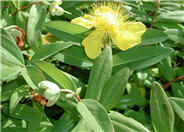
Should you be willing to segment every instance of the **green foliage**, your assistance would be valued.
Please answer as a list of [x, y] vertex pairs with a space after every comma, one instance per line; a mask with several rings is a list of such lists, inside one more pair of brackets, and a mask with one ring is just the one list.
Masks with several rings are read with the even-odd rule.
[[[52, 16], [50, 9], [50, 3], [55, 1], [1, 1], [1, 21], [0, 25], [1, 49], [1, 106], [1, 127], [3, 132], [110, 132], [184, 132], [184, 23], [184, 2], [179, 0], [173, 1], [160, 1], [155, 20], [153, 20], [157, 4], [156, 1], [151, 1], [147, 0], [141, 1], [119, 0], [130, 14], [130, 20], [140, 21], [146, 25], [146, 31], [141, 38], [140, 44], [125, 51], [121, 50], [105, 35], [103, 37], [108, 41], [102, 41], [102, 53], [95, 59], [90, 59], [86, 54], [86, 50], [82, 42], [96, 27], [89, 29], [80, 25], [71, 23], [72, 19], [88, 14], [91, 10], [91, 4], [97, 3], [97, 1], [65, 1], [60, 5], [51, 7], [65, 14], [59, 16]], [[54, 105], [50, 106], [47, 105], [48, 101], [46, 94], [54, 96], [56, 92], [58, 96]], [[40, 82], [44, 83], [44, 88], [40, 87]], [[23, 37], [23, 30], [27, 35]], [[154, 27], [150, 28], [151, 24]]]

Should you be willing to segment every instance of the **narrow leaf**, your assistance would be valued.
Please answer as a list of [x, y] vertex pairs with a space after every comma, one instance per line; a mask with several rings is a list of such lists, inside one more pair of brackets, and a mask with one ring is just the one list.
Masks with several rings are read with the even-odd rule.
[[65, 49], [71, 46], [73, 44], [70, 42], [61, 42], [63, 43], [56, 42], [58, 43], [48, 44], [44, 45], [38, 50], [37, 51], [32, 57], [30, 61], [41, 60], [43, 60], [55, 54], [60, 51]]
[[83, 100], [84, 101], [78, 103], [76, 107], [78, 111], [81, 115], [82, 117], [87, 123], [91, 128], [92, 130], [96, 132], [96, 131], [103, 132], [114, 132], [114, 128], [113, 127], [110, 119], [102, 105], [97, 102], [97, 101], [89, 99], [87, 99]]
[[90, 30], [88, 30], [88, 29], [82, 26], [75, 24], [64, 21], [51, 21], [53, 22], [48, 22], [44, 24], [44, 25], [49, 32], [58, 38], [62, 40], [68, 41], [79, 42], [79, 43], [83, 40], [84, 36], [82, 34]]
[[155, 131], [160, 132], [166, 131], [169, 132], [173, 132], [174, 120], [174, 114], [172, 109], [171, 104], [170, 104], [166, 94], [161, 86], [156, 82], [154, 82], [153, 85], [151, 93], [150, 105], [151, 113], [151, 117], [154, 127]]
[[104, 86], [107, 82], [109, 79], [111, 75], [112, 67], [112, 52], [110, 47], [107, 47], [95, 61], [90, 73], [90, 75], [88, 83], [88, 87], [87, 89], [85, 98], [88, 98], [98, 100], [100, 99], [101, 92]]
[[180, 98], [172, 97], [170, 97], [169, 100], [174, 110], [183, 121], [184, 121], [184, 99]]
[[67, 89], [74, 90], [75, 92], [76, 88], [75, 84], [70, 80], [71, 79], [67, 77], [64, 72], [58, 69], [49, 63], [42, 61], [38, 61], [33, 63], [37, 66], [48, 75], [59, 84], [62, 88]]
[[110, 117], [112, 121], [116, 131], [119, 132], [125, 132], [123, 131], [130, 132], [151, 132], [148, 129], [141, 124], [135, 120], [131, 118], [125, 116], [117, 112], [113, 111], [112, 110], [109, 114]]
[[126, 86], [127, 81], [128, 81], [130, 70], [127, 68], [123, 68], [123, 69], [119, 71], [114, 75], [111, 78], [104, 87], [102, 91], [102, 94], [100, 98], [100, 103], [105, 107], [107, 111], [114, 107], [117, 104], [124, 92], [124, 90]]
[[114, 72], [118, 71], [124, 67], [128, 67], [132, 70], [137, 70], [142, 69], [155, 64], [159, 62], [163, 59], [169, 56], [170, 56], [173, 51], [171, 48], [161, 47], [156, 47], [148, 46], [146, 47], [142, 47], [131, 49], [129, 50], [124, 52], [122, 51], [114, 55], [113, 56], [113, 72]]

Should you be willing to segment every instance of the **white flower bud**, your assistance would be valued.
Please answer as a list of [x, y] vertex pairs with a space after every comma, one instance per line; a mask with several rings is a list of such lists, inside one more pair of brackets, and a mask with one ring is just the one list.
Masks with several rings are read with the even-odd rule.
[[65, 13], [72, 14], [66, 11], [58, 5], [61, 5], [62, 3], [62, 1], [60, 0], [55, 0], [54, 2], [50, 4], [50, 9], [49, 10], [52, 15], [60, 16], [64, 14]]
[[75, 95], [71, 94], [66, 94], [65, 97], [67, 98], [71, 98]]
[[76, 94], [79, 95], [81, 91], [81, 87], [77, 88]]
[[44, 97], [48, 100], [47, 105], [47, 106], [51, 106], [55, 104], [57, 101], [60, 95], [60, 90], [59, 86], [54, 83], [53, 83], [49, 81], [43, 81], [39, 83], [38, 86], [39, 88], [44, 89], [45, 89], [44, 93]]

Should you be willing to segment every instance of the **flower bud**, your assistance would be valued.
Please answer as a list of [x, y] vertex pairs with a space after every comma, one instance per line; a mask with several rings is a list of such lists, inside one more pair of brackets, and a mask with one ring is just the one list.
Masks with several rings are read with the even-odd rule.
[[62, 1], [60, 0], [56, 0], [50, 4], [50, 9], [49, 10], [52, 15], [60, 16], [64, 14], [65, 13], [72, 14], [66, 11], [58, 5], [61, 5], [62, 3]]
[[66, 94], [65, 97], [67, 98], [71, 98], [75, 95], [71, 94]]
[[53, 83], [49, 81], [43, 81], [39, 83], [38, 86], [40, 88], [46, 90], [44, 92], [44, 96], [48, 101], [46, 106], [50, 106], [54, 105], [57, 101], [60, 95], [60, 90], [59, 86], [54, 83]]

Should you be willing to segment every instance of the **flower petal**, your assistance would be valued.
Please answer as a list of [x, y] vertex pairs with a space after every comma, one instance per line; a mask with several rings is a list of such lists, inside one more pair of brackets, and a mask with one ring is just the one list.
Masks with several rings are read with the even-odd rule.
[[93, 27], [94, 25], [94, 20], [92, 16], [88, 15], [84, 15], [84, 17], [78, 17], [74, 19], [71, 20], [71, 22], [85, 27], [89, 29]]
[[126, 22], [122, 24], [121, 23], [120, 30], [123, 31], [128, 31], [133, 33], [131, 34], [134, 34], [138, 36], [142, 36], [145, 31], [146, 31], [146, 27], [143, 23], [139, 22]]
[[109, 35], [114, 43], [115, 43], [116, 46], [122, 50], [126, 50], [130, 48], [139, 44], [140, 42], [141, 44], [141, 37], [136, 35], [131, 32], [125, 31], [121, 32], [123, 31], [115, 31], [117, 32], [113, 32]]
[[93, 31], [91, 34], [89, 34], [82, 42], [83, 47], [84, 45], [85, 51], [86, 53], [89, 58], [94, 59], [101, 53], [102, 43], [102, 38], [104, 33], [98, 30]]
[[114, 43], [122, 50], [126, 50], [141, 43], [141, 37], [146, 30], [146, 26], [140, 22], [127, 22], [120, 25], [119, 29], [117, 29], [109, 33], [109, 35]]

